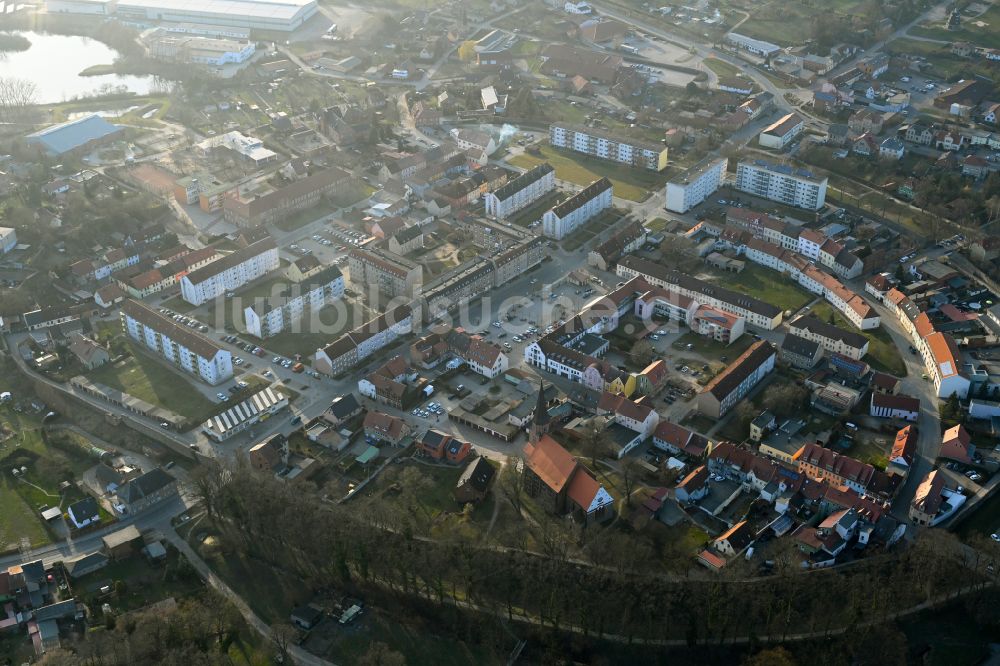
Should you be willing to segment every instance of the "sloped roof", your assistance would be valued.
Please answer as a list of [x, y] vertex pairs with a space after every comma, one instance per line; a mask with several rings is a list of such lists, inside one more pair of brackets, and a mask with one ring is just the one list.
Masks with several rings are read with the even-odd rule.
[[560, 493], [569, 481], [577, 467], [577, 461], [566, 449], [550, 436], [544, 434], [537, 443], [529, 443], [524, 448], [525, 462], [528, 466], [553, 492]]

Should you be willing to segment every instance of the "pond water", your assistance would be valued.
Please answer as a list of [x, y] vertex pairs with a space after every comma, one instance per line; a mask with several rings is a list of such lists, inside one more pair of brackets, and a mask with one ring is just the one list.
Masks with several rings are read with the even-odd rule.
[[112, 74], [96, 76], [80, 76], [80, 72], [91, 66], [112, 64], [117, 56], [117, 52], [102, 42], [87, 37], [49, 34], [31, 31], [17, 32], [31, 42], [31, 47], [25, 51], [0, 53], [0, 77], [13, 77], [32, 80], [37, 86], [36, 103], [53, 103], [91, 95], [107, 87], [121, 87], [138, 94], [147, 94], [157, 86], [157, 79], [152, 76], [137, 76]]

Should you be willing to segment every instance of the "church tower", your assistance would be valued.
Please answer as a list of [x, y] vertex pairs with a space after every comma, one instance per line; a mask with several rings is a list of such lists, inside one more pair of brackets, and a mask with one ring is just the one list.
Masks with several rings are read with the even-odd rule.
[[529, 442], [533, 443], [537, 443], [542, 436], [548, 433], [551, 423], [551, 418], [549, 414], [544, 395], [545, 391], [544, 384], [541, 380], [532, 422], [529, 431]]

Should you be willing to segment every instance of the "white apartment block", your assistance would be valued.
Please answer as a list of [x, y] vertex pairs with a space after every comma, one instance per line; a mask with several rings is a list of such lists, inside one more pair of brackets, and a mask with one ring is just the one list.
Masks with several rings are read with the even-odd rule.
[[197, 306], [223, 295], [229, 291], [237, 289], [279, 268], [280, 264], [278, 249], [274, 239], [269, 237], [230, 254], [181, 278], [181, 293], [184, 300]]
[[612, 203], [612, 186], [608, 178], [602, 178], [589, 185], [583, 190], [562, 202], [545, 213], [543, 217], [543, 234], [548, 237], [559, 240], [565, 237], [583, 225], [597, 214], [611, 207]]
[[724, 158], [706, 159], [687, 170], [677, 179], [667, 183], [665, 193], [666, 209], [678, 213], [684, 213], [706, 200], [724, 183], [729, 159]]
[[751, 162], [742, 162], [738, 163], [735, 185], [736, 189], [755, 196], [810, 210], [816, 210], [824, 206], [828, 178], [818, 178], [807, 171], [780, 165], [774, 165], [758, 160]]
[[[304, 321], [310, 313], [318, 313], [325, 305], [343, 297], [345, 287], [342, 272], [335, 266], [331, 266], [304, 282], [290, 284], [286, 286], [287, 293], [244, 308], [245, 325], [248, 333], [261, 339], [271, 337]], [[301, 332], [312, 332], [305, 328]]]
[[582, 126], [555, 123], [551, 125], [549, 139], [552, 146], [570, 150], [598, 158], [615, 162], [629, 166], [659, 172], [666, 168], [668, 161], [668, 148], [662, 144], [635, 140], [610, 134], [599, 129]]
[[501, 220], [526, 207], [554, 189], [555, 185], [554, 169], [547, 163], [543, 163], [523, 173], [495, 191], [486, 193], [484, 197], [485, 207], [485, 215]]
[[0, 227], [0, 254], [5, 254], [13, 250], [17, 245], [17, 240], [16, 231], [14, 228], [4, 227]]
[[233, 376], [232, 354], [204, 336], [162, 315], [142, 302], [129, 299], [123, 302], [121, 313], [123, 328], [130, 337], [177, 367], [198, 377], [205, 382], [213, 386], [225, 381]]

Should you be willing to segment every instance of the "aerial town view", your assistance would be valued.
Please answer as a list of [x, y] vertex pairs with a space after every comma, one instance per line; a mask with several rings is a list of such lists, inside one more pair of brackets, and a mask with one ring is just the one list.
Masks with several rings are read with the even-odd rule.
[[698, 0], [687, 4], [621, 0], [28, 0], [0, 11], [0, 666], [264, 666], [662, 665], [681, 666], [1000, 666], [1000, 0]]

